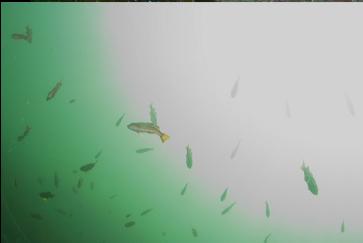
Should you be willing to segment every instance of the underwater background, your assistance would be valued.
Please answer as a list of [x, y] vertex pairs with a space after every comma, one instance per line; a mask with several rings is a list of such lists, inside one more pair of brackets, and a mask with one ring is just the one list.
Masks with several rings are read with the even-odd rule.
[[[362, 172], [363, 154], [362, 35], [363, 7], [356, 5], [316, 5], [194, 4], [35, 4], [1, 3], [1, 242], [13, 243], [28, 242], [40, 243], [81, 242], [169, 242], [324, 243], [359, 243], [363, 237], [363, 181]], [[128, 125], [136, 122], [153, 123], [171, 138], [163, 143], [157, 135], [132, 131]], [[32, 40], [13, 37], [25, 35], [27, 25], [32, 31]], [[303, 163], [310, 171], [302, 170]]]

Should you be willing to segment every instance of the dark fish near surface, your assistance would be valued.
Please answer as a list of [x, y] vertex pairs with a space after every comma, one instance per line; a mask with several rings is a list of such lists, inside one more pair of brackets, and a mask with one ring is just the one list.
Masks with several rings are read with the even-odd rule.
[[79, 178], [77, 186], [79, 190], [83, 184], [83, 178]]
[[152, 149], [154, 148], [144, 148], [136, 150], [136, 153], [144, 153], [150, 151], [154, 150]]
[[55, 172], [54, 175], [54, 185], [57, 189], [59, 185], [59, 178], [57, 172]]
[[231, 91], [231, 96], [232, 98], [236, 97], [238, 91], [239, 79], [240, 78], [238, 78], [233, 87]]
[[223, 215], [227, 213], [234, 207], [236, 203], [234, 202], [231, 204], [223, 210], [221, 214]]
[[265, 203], [265, 214], [268, 219], [270, 216], [270, 207], [268, 202], [266, 200]]
[[184, 195], [187, 189], [188, 185], [188, 183], [186, 183], [181, 192], [181, 195]]
[[49, 92], [47, 97], [46, 100], [48, 101], [54, 98], [57, 92], [58, 92], [62, 85], [62, 81], [58, 81], [51, 91]]
[[141, 212], [140, 216], [143, 216], [147, 214], [153, 210], [154, 209], [150, 208], [148, 209], [147, 209], [142, 212]]
[[128, 218], [132, 215], [130, 214], [126, 214], [126, 216], [124, 217]]
[[194, 228], [192, 228], [192, 233], [194, 237], [198, 237], [198, 233], [196, 229]]
[[355, 116], [355, 110], [352, 102], [350, 98], [347, 94], [345, 94], [346, 104], [350, 114], [353, 116]]
[[73, 99], [69, 100], [69, 103], [71, 104], [75, 103], [76, 99]]
[[125, 113], [117, 120], [116, 125], [118, 127], [122, 121], [125, 115]]
[[116, 194], [112, 195], [108, 198], [111, 199], [113, 199], [118, 195]]
[[73, 193], [76, 194], [78, 193], [78, 191], [76, 187], [74, 185], [72, 188]]
[[314, 178], [314, 177], [311, 172], [309, 168], [309, 166], [305, 166], [305, 164], [303, 161], [303, 165], [301, 167], [304, 173], [304, 179], [308, 187], [308, 188], [313, 195], [318, 195], [318, 187]]
[[226, 188], [222, 194], [220, 198], [221, 203], [222, 202], [226, 199], [228, 192], [228, 188]]
[[103, 151], [102, 149], [93, 157], [96, 159], [97, 159], [102, 155]]
[[53, 193], [49, 192], [42, 192], [40, 193], [39, 194], [39, 195], [42, 199], [46, 201], [47, 200], [53, 198], [54, 198], [55, 195]]
[[17, 188], [18, 186], [17, 181], [18, 180], [14, 179], [14, 187]]
[[140, 133], [145, 133], [154, 134], [158, 135], [163, 143], [169, 139], [169, 135], [166, 134], [160, 131], [159, 127], [154, 125], [155, 124], [144, 122], [138, 122], [136, 123], [132, 123], [127, 126], [128, 128], [129, 129], [135, 132]]
[[287, 100], [285, 105], [286, 107], [286, 116], [289, 118], [291, 118], [291, 114], [290, 107], [288, 102]]
[[72, 214], [65, 211], [61, 209], [56, 209], [54, 210], [63, 216], [66, 216], [71, 217], [72, 215]]
[[90, 189], [93, 190], [94, 188], [94, 184], [93, 180], [90, 184]]
[[240, 140], [237, 145], [232, 152], [230, 158], [233, 159], [236, 155], [240, 145]]
[[186, 154], [186, 164], [189, 169], [191, 169], [193, 164], [192, 153], [192, 151], [190, 147], [189, 148], [189, 144], [186, 148], [187, 153]]
[[270, 233], [265, 237], [264, 242], [265, 243], [267, 243], [271, 235], [271, 233]]
[[93, 169], [97, 162], [92, 162], [94, 163], [89, 163], [82, 166], [80, 168], [81, 171], [86, 172], [91, 171], [89, 170]]
[[124, 224], [126, 225], [123, 225], [127, 228], [131, 227], [135, 225], [135, 222], [134, 221], [130, 221]]
[[28, 26], [26, 26], [26, 34], [22, 34], [16, 33], [12, 34], [12, 38], [15, 40], [25, 40], [29, 42], [27, 43], [31, 43], [32, 41], [32, 29]]
[[34, 219], [41, 220], [43, 220], [43, 218], [40, 214], [36, 213], [33, 213], [29, 215]]
[[28, 135], [32, 128], [31, 127], [27, 125], [25, 128], [25, 129], [22, 135], [18, 136], [17, 140], [20, 142], [27, 136], [28, 136]]
[[344, 220], [341, 225], [341, 233], [344, 233], [345, 231], [345, 225]]

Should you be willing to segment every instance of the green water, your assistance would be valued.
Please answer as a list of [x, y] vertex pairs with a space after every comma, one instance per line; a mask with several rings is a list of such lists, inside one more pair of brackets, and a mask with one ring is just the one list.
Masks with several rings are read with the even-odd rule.
[[[336, 233], [297, 231], [286, 225], [270, 224], [265, 220], [261, 221], [250, 216], [245, 212], [241, 203], [237, 203], [227, 214], [221, 215], [222, 211], [233, 202], [228, 196], [223, 205], [218, 198], [208, 194], [186, 166], [184, 171], [177, 171], [173, 165], [177, 160], [171, 156], [157, 137], [139, 137], [125, 127], [141, 113], [134, 110], [123, 89], [114, 85], [115, 80], [107, 58], [100, 23], [104, 13], [97, 5], [41, 4], [1, 4], [1, 168], [2, 242], [33, 242], [37, 243], [90, 242], [239, 242], [253, 243], [263, 242], [268, 233], [272, 233], [268, 242], [358, 242], [358, 234], [350, 233], [340, 234], [338, 229]], [[11, 39], [12, 33], [23, 33], [26, 25], [33, 27], [33, 40], [31, 44], [24, 41]], [[96, 165], [91, 171], [84, 173], [79, 170], [80, 166], [94, 161], [94, 155], [103, 150]], [[52, 101], [46, 101], [47, 94], [60, 79], [64, 83]], [[39, 192], [50, 191], [55, 194], [54, 198], [44, 201], [39, 197]], [[16, 141], [28, 124], [32, 129], [22, 142]], [[83, 178], [83, 184], [76, 194], [72, 189]], [[59, 177], [59, 187], [54, 186], [53, 177], [55, 171]], [[58, 214], [57, 209], [72, 213], [71, 217]], [[146, 153], [135, 153], [140, 148], [154, 148]], [[189, 186], [184, 195], [179, 194], [186, 182]], [[39, 220], [30, 217], [34, 213], [40, 214], [43, 219]], [[119, 126], [114, 125], [124, 113], [126, 114]], [[132, 220], [136, 224], [128, 228], [124, 225]], [[143, 216], [139, 214], [150, 208], [150, 212]], [[147, 106], [144, 113], [148, 116]], [[37, 181], [42, 178], [42, 185]], [[74, 98], [75, 103], [69, 103]], [[193, 229], [197, 231], [196, 238]]]

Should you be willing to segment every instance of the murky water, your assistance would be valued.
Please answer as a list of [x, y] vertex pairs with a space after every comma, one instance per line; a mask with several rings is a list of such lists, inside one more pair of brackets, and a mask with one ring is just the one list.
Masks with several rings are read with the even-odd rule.
[[[1, 4], [1, 21], [1, 242], [63, 243], [68, 242], [175, 242], [318, 243], [358, 243], [363, 237], [362, 209], [363, 113], [361, 60], [363, 38], [359, 26], [362, 21], [362, 8], [316, 7], [268, 7], [264, 5], [223, 5], [35, 4]], [[31, 43], [26, 32], [26, 25], [32, 29]], [[303, 161], [309, 169], [302, 170]]]

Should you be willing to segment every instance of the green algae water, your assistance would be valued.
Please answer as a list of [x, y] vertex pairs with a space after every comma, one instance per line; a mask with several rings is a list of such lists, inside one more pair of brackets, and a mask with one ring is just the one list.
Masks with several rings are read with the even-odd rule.
[[[1, 7], [1, 241], [7, 243], [92, 243], [214, 242], [275, 243], [359, 243], [363, 236], [361, 188], [363, 184], [361, 172], [363, 157], [361, 148], [363, 103], [358, 86], [362, 76], [354, 62], [339, 68], [330, 63], [317, 69], [313, 59], [291, 43], [304, 43], [303, 35], [313, 33], [315, 42], [306, 44], [322, 63], [330, 59], [329, 48], [352, 61], [361, 51], [362, 36], [357, 36], [362, 7], [351, 11], [327, 7], [324, 22], [320, 22], [315, 8], [271, 8], [249, 5], [242, 6], [143, 4], [18, 4], [4, 3]], [[132, 131], [127, 125], [135, 122], [151, 124], [170, 136], [164, 143], [158, 135]], [[320, 193], [315, 196], [308, 190], [301, 167], [303, 159], [310, 166]], [[354, 117], [345, 108], [342, 87], [350, 94], [350, 111], [355, 103]], [[291, 66], [287, 59], [297, 61], [308, 59], [311, 66]], [[341, 17], [336, 28], [327, 23], [338, 13]], [[350, 80], [331, 81], [350, 71]], [[26, 25], [32, 29], [32, 40], [27, 42]], [[355, 48], [359, 51], [348, 51], [341, 46], [342, 42]], [[346, 38], [334, 40], [338, 31], [345, 33]], [[264, 47], [262, 39], [268, 39], [274, 48]], [[286, 98], [289, 98], [289, 116], [285, 115]], [[13, 39], [13, 33], [23, 34], [25, 39]], [[310, 19], [305, 27], [302, 21], [308, 14]], [[324, 100], [312, 90], [323, 92]], [[335, 84], [328, 90], [324, 89], [331, 82]], [[329, 36], [330, 46], [323, 46]], [[294, 24], [300, 27], [298, 32], [293, 29]], [[319, 24], [310, 24], [313, 18]]]

